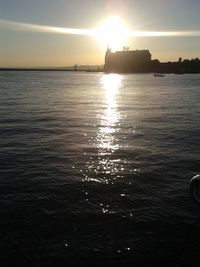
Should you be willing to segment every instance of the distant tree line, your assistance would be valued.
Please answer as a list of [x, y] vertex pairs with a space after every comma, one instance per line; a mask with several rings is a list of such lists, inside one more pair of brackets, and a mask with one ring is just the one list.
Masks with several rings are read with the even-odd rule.
[[182, 60], [180, 57], [179, 60], [176, 62], [159, 62], [159, 60], [152, 60], [151, 62], [151, 66], [152, 72], [171, 73], [175, 73], [179, 74], [186, 73], [200, 73], [200, 59], [198, 58], [192, 59], [190, 60], [186, 59]]

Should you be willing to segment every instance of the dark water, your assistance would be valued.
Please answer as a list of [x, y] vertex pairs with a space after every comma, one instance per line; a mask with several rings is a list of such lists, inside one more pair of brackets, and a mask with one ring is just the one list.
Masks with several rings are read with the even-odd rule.
[[200, 75], [168, 75], [164, 78], [156, 78], [151, 75], [109, 75], [88, 73], [46, 72], [0, 72], [1, 81], [0, 100], [0, 216], [0, 266], [157, 266], [190, 266], [199, 260], [200, 248], [200, 208], [192, 199], [189, 192], [189, 182], [192, 176], [200, 173]]

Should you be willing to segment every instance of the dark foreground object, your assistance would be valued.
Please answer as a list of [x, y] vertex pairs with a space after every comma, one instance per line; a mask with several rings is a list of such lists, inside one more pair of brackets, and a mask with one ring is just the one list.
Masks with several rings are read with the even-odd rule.
[[190, 182], [190, 191], [195, 201], [199, 204], [200, 204], [200, 175], [197, 175], [193, 177]]

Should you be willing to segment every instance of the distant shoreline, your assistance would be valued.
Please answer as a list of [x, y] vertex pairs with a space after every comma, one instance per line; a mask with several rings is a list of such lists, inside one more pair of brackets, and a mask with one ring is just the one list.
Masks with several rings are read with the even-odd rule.
[[[100, 72], [105, 73], [107, 73], [102, 70], [80, 69], [74, 70], [74, 69], [50, 68], [0, 68], [0, 71], [33, 71], [40, 72], [49, 71], [56, 72], [60, 71], [65, 72], [81, 72], [96, 73]], [[168, 74], [177, 74], [175, 75], [184, 74], [200, 74], [200, 72], [182, 72], [184, 73], [168, 72], [159, 71], [156, 73]], [[109, 73], [126, 74], [152, 74], [156, 72], [149, 72], [111, 72]]]
[[0, 71], [78, 71], [76, 72], [83, 71], [88, 71], [86, 70], [81, 70], [83, 69], [78, 70], [70, 69], [65, 69], [49, 68], [0, 68]]

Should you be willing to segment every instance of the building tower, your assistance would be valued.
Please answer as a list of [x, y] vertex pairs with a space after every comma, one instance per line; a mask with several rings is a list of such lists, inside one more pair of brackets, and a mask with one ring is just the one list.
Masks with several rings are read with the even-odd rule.
[[110, 63], [109, 60], [110, 62], [111, 48], [110, 49], [108, 45], [105, 55], [105, 61], [104, 70], [107, 74], [109, 72], [110, 68], [109, 67]]

